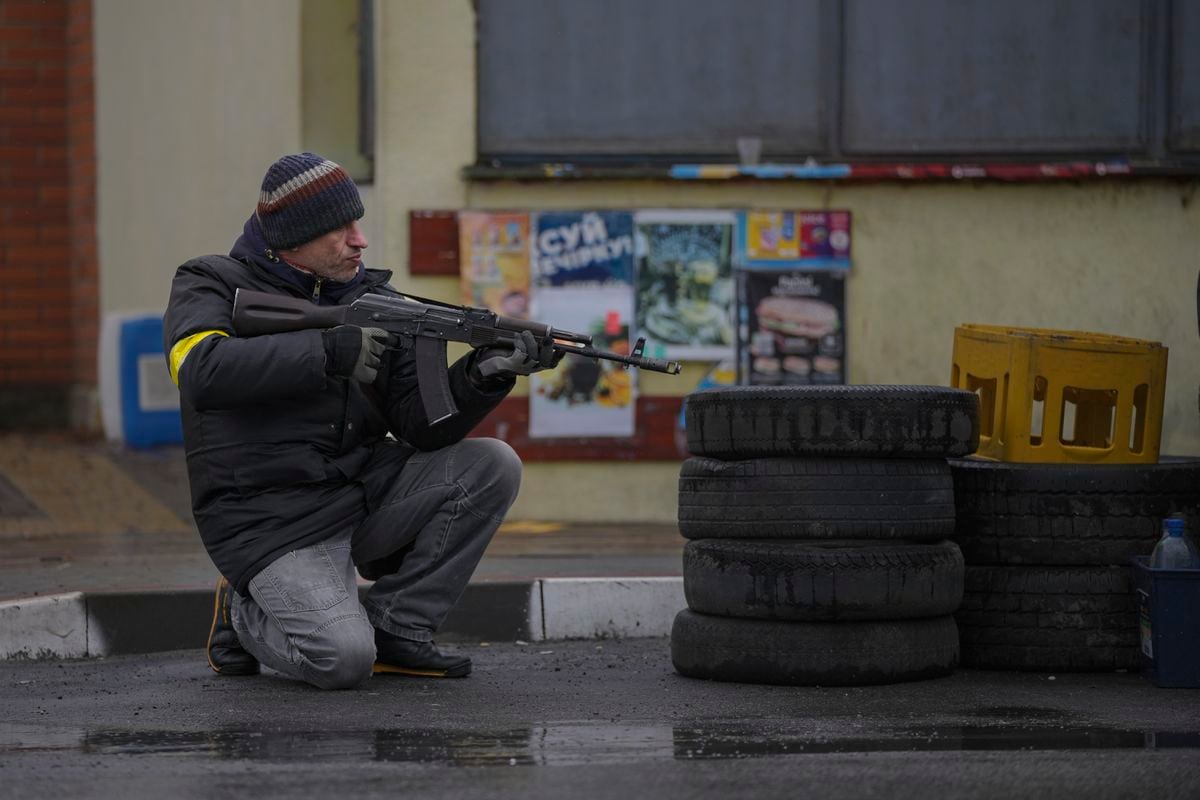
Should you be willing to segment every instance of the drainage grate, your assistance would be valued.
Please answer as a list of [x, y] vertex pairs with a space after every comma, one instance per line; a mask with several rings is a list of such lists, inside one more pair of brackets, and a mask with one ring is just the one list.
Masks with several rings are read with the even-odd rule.
[[0, 518], [27, 517], [45, 517], [44, 512], [32, 501], [9, 481], [4, 475], [0, 474]]

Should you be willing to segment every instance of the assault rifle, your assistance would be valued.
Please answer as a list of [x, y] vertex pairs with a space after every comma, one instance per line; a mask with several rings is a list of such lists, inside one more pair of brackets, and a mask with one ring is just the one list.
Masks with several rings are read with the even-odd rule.
[[418, 386], [428, 419], [434, 424], [459, 413], [451, 395], [446, 367], [446, 342], [462, 342], [473, 348], [510, 344], [524, 331], [529, 330], [543, 345], [550, 344], [556, 353], [618, 362], [624, 365], [670, 374], [679, 374], [679, 362], [644, 357], [645, 339], [639, 338], [630, 355], [594, 349], [591, 336], [555, 328], [543, 323], [501, 316], [485, 308], [458, 306], [424, 298], [394, 297], [371, 293], [365, 294], [348, 305], [318, 306], [307, 300], [238, 288], [235, 293], [233, 324], [236, 335], [246, 337], [349, 324], [361, 327], [378, 327], [398, 336], [405, 345], [415, 349]]

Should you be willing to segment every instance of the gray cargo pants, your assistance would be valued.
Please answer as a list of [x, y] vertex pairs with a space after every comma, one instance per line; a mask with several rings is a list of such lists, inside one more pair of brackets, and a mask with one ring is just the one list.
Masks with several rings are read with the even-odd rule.
[[[369, 678], [375, 658], [374, 628], [416, 641], [430, 641], [464, 590], [487, 545], [516, 496], [520, 483], [521, 461], [507, 443], [478, 437], [435, 451], [414, 453], [395, 479], [383, 504], [356, 530], [347, 529], [318, 544], [284, 554], [256, 575], [249, 584], [249, 596], [235, 595], [231, 618], [243, 647], [266, 666], [322, 688], [351, 688]], [[392, 573], [379, 577], [360, 604], [356, 587], [355, 565], [390, 556], [404, 550]]]

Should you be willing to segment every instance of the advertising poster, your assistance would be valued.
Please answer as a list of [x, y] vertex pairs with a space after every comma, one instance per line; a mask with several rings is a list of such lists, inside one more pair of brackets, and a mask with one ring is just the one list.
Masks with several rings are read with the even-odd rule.
[[628, 286], [632, 283], [634, 250], [633, 217], [630, 212], [612, 211], [545, 211], [533, 216], [533, 283], [538, 287], [571, 286], [599, 286], [617, 284]]
[[850, 265], [851, 216], [850, 211], [751, 210], [739, 212], [735, 260], [738, 265], [752, 268], [793, 267], [848, 269]]
[[462, 302], [467, 305], [486, 307], [502, 315], [523, 318], [529, 318], [530, 256], [530, 221], [528, 213], [503, 213], [464, 211], [459, 213], [460, 267]]
[[636, 265], [636, 330], [647, 339], [646, 353], [654, 358], [720, 360], [733, 354], [735, 291], [731, 266], [736, 214], [730, 211], [643, 211], [634, 214]]
[[[631, 437], [635, 431], [635, 371], [613, 362], [573, 357], [568, 354], [556, 368], [531, 375], [529, 435], [535, 438], [592, 436]], [[632, 292], [628, 284], [598, 287], [537, 288], [534, 297], [534, 317], [555, 327], [591, 335], [596, 348], [626, 354], [630, 351], [630, 324], [632, 320]]]
[[738, 273], [740, 317], [737, 348], [738, 382], [743, 385], [795, 385], [840, 384], [845, 382], [846, 345], [845, 328], [845, 272], [830, 270], [743, 270]]

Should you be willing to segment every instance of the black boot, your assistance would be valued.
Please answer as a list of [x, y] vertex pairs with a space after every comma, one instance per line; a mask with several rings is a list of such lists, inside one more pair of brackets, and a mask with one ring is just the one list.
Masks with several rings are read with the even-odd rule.
[[376, 629], [375, 638], [377, 653], [373, 674], [398, 674], [425, 677], [459, 678], [467, 676], [471, 670], [471, 660], [467, 656], [442, 654], [432, 642], [416, 642]]
[[258, 674], [260, 670], [259, 662], [242, 647], [230, 619], [230, 607], [233, 597], [233, 589], [225, 578], [221, 577], [217, 582], [214, 599], [214, 615], [207, 643], [207, 652], [208, 662], [213, 671], [221, 675], [241, 676]]

